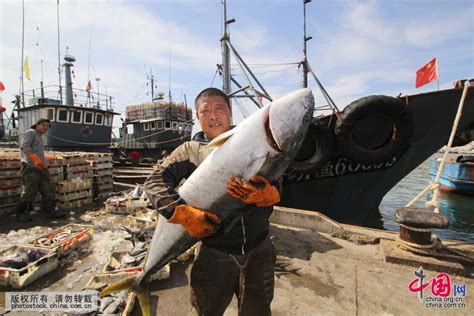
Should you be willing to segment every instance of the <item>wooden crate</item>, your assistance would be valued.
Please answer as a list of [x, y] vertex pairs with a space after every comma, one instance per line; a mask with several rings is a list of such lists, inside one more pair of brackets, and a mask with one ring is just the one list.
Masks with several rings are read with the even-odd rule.
[[[132, 214], [127, 216], [127, 220], [130, 226], [132, 227], [136, 227], [142, 229], [149, 226], [156, 224], [156, 222], [158, 218], [158, 213], [155, 211], [150, 209], [144, 208], [146, 209], [138, 211], [134, 214]], [[149, 217], [151, 216], [145, 216], [146, 214], [151, 212], [155, 214], [152, 214], [151, 219]]]
[[[95, 290], [100, 291], [108, 285], [111, 284], [131, 275], [130, 273], [116, 273], [114, 274], [97, 274], [90, 279], [85, 286], [83, 290]], [[127, 316], [131, 315], [136, 300], [136, 296], [133, 292], [129, 292], [126, 301], [124, 309], [118, 314], [122, 316]]]
[[93, 199], [92, 196], [91, 197], [81, 198], [65, 202], [61, 201], [59, 201], [57, 202], [57, 206], [62, 209], [78, 208], [87, 205], [92, 204]]
[[134, 267], [130, 267], [119, 269], [115, 269], [114, 266], [117, 262], [120, 262], [122, 257], [130, 251], [128, 250], [119, 250], [112, 252], [112, 253], [106, 264], [105, 264], [102, 272], [105, 273], [137, 273], [142, 271], [144, 266], [145, 261], [144, 261], [139, 265]]
[[0, 172], [1, 174], [1, 169], [16, 168], [20, 168], [21, 166], [21, 161], [19, 157], [15, 157], [17, 158], [0, 158]]
[[65, 193], [57, 192], [56, 194], [56, 198], [57, 202], [70, 202], [76, 200], [85, 198], [92, 197], [92, 189], [82, 189], [84, 190], [80, 190], [70, 191]]
[[17, 196], [21, 194], [22, 190], [22, 186], [20, 185], [15, 185], [17, 186], [1, 187], [0, 188], [0, 198], [5, 197]]
[[5, 267], [0, 267], [0, 286], [12, 286], [13, 288], [20, 289], [36, 280], [40, 277], [58, 268], [59, 262], [57, 251], [38, 247], [17, 245], [4, 249], [0, 251], [0, 257], [12, 253], [20, 249], [24, 251], [29, 249], [39, 251], [42, 256], [37, 260], [20, 269], [9, 268]]
[[17, 177], [22, 177], [21, 171], [21, 167], [15, 167], [11, 168], [1, 168], [0, 170], [0, 174], [1, 176], [6, 178]]
[[[62, 227], [31, 241], [27, 243], [27, 245], [50, 250], [55, 250], [58, 254], [59, 257], [63, 257], [75, 249], [79, 248], [88, 242], [93, 238], [93, 225], [71, 224], [67, 225]], [[70, 229], [75, 231], [75, 232], [63, 240], [49, 246], [43, 246], [39, 241], [45, 238], [54, 238], [54, 236], [64, 231]]]
[[57, 185], [56, 187], [56, 191], [60, 193], [65, 193], [73, 191], [89, 189], [93, 188], [92, 187], [92, 179], [82, 179], [80, 180], [72, 180], [74, 181], [68, 180], [60, 181]]

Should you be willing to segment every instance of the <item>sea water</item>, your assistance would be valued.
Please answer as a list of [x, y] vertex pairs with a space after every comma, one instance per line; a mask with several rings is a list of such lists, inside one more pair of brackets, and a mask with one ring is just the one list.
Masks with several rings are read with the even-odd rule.
[[[431, 179], [429, 173], [429, 168], [430, 160], [441, 157], [441, 154], [435, 154], [415, 169], [394, 187], [384, 198], [379, 208], [382, 218], [384, 228], [391, 230], [398, 230], [399, 226], [394, 220], [394, 214], [396, 210], [402, 207], [418, 194], [423, 189], [424, 189]], [[444, 238], [474, 242], [474, 196], [468, 196], [445, 192], [440, 192], [439, 198], [440, 206], [440, 213], [446, 215], [449, 219], [451, 224], [449, 229], [433, 231], [435, 234]], [[420, 200], [414, 207], [426, 208], [425, 203], [432, 198], [432, 194], [428, 194]]]

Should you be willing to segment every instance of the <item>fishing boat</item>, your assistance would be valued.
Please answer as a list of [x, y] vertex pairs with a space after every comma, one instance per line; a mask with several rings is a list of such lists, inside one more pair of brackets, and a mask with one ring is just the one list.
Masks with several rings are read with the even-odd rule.
[[[457, 193], [467, 195], [474, 195], [474, 156], [464, 155], [452, 156], [446, 161], [439, 181], [440, 183], [439, 189], [442, 191]], [[429, 172], [432, 179], [434, 180], [441, 161], [440, 159], [434, 159], [430, 161], [430, 167]]]
[[[318, 211], [338, 221], [346, 223], [366, 225], [370, 222], [376, 222], [380, 227], [381, 217], [378, 208], [384, 196], [402, 179], [447, 143], [466, 79], [455, 82], [453, 88], [414, 95], [384, 96], [368, 96], [355, 101], [340, 110], [335, 104], [312, 69], [307, 59], [306, 48], [307, 41], [311, 39], [306, 33], [306, 6], [310, 1], [303, 2], [303, 59], [300, 63], [303, 69], [303, 87], [308, 87], [308, 74], [312, 77], [327, 103], [316, 108], [315, 116], [295, 160], [283, 177], [283, 191], [280, 205], [294, 208]], [[263, 106], [261, 99], [273, 100], [231, 43], [228, 28], [236, 19], [227, 20], [226, 1], [223, 1], [223, 34], [221, 39], [222, 63], [218, 68], [223, 80], [223, 89], [232, 99], [246, 97], [259, 107]], [[455, 139], [454, 146], [466, 145], [474, 139], [474, 81], [470, 80], [464, 108]], [[231, 53], [248, 80], [246, 84], [239, 83], [231, 72], [230, 61]], [[317, 116], [320, 109], [331, 109], [333, 114]]]
[[[24, 97], [17, 96], [15, 105], [16, 117], [18, 124], [19, 134], [21, 135], [27, 130], [40, 118], [48, 118], [51, 122], [51, 126], [47, 134], [43, 137], [46, 150], [58, 151], [88, 151], [105, 152], [110, 151], [113, 119], [114, 115], [119, 115], [112, 109], [113, 98], [107, 95], [73, 88], [71, 68], [76, 60], [73, 56], [67, 54], [64, 58], [65, 86], [58, 85], [44, 86], [41, 82], [40, 88], [24, 92]], [[27, 99], [23, 103], [21, 99]]]
[[150, 158], [154, 160], [161, 158], [163, 151], [170, 152], [183, 143], [190, 140], [193, 127], [192, 109], [188, 108], [186, 101], [179, 103], [171, 101], [171, 92], [169, 98], [165, 101], [163, 92], [158, 93], [155, 97], [154, 89], [156, 88], [153, 76], [151, 72], [148, 77], [151, 90], [151, 102], [148, 102], [126, 106], [126, 117], [122, 121], [122, 126], [120, 130], [120, 143], [119, 150], [126, 154], [132, 151], [139, 151], [143, 157]]
[[[52, 122], [48, 133], [44, 135], [43, 140], [46, 150], [55, 151], [84, 151], [109, 152], [112, 142], [112, 126], [114, 116], [120, 114], [113, 111], [113, 97], [99, 92], [99, 82], [100, 78], [96, 78], [97, 84], [97, 93], [91, 93], [92, 86], [89, 79], [86, 90], [77, 89], [73, 88], [73, 80], [74, 74], [72, 70], [76, 58], [68, 53], [68, 47], [62, 64], [61, 60], [59, 11], [59, 1], [57, 1], [57, 19], [58, 85], [43, 86], [43, 64], [41, 63], [41, 75], [40, 88], [24, 91], [24, 75], [29, 79], [29, 65], [26, 69], [27, 62], [24, 58], [25, 43], [24, 38], [25, 4], [23, 3], [23, 13], [22, 17], [23, 23], [22, 31], [20, 93], [15, 96], [14, 107], [10, 118], [13, 128], [18, 127], [18, 135], [22, 136], [40, 118], [47, 118]], [[61, 85], [64, 74], [65, 86]]]

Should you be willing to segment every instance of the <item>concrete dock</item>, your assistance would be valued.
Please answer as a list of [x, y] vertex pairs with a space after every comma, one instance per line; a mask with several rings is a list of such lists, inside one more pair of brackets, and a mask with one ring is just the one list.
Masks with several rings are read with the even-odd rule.
[[[382, 246], [383, 242], [393, 243], [396, 233], [338, 224], [317, 213], [277, 207], [272, 218], [271, 235], [277, 252], [275, 296], [272, 305], [273, 315], [461, 315], [472, 315], [473, 306], [472, 291], [474, 287], [474, 268], [464, 264], [462, 273], [443, 271], [441, 266], [435, 271], [425, 267], [426, 283], [442, 271], [450, 275], [451, 285], [466, 285], [466, 296], [450, 296], [453, 301], [432, 295], [431, 286], [424, 289], [424, 301], [420, 302], [416, 294], [409, 291], [408, 286], [415, 277], [416, 263], [412, 266], [386, 262], [386, 255]], [[111, 251], [130, 247], [130, 243], [124, 239], [126, 234], [118, 225], [124, 223], [123, 216], [109, 214], [100, 209], [76, 211], [68, 219], [50, 223], [43, 220], [29, 225], [15, 223], [13, 218], [3, 221], [0, 239], [2, 246], [39, 236], [51, 226], [57, 227], [70, 223], [84, 223], [83, 219], [94, 225], [94, 237], [88, 247], [72, 253], [62, 261], [59, 271], [42, 277], [23, 290], [40, 291], [70, 291], [81, 290], [90, 278], [101, 271]], [[189, 301], [189, 274], [192, 264], [192, 258], [185, 262], [176, 262], [171, 265], [170, 279], [149, 284], [159, 315], [188, 315], [191, 309]], [[474, 255], [474, 248], [472, 244], [454, 241], [450, 243]], [[237, 303], [235, 298], [224, 315], [237, 315]], [[139, 315], [139, 311], [136, 307], [132, 314]]]

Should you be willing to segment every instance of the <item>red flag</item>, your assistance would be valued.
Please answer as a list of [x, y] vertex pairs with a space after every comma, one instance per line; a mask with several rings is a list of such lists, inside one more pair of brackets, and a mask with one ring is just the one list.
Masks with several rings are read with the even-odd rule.
[[3, 92], [5, 89], [5, 87], [2, 81], [0, 81], [0, 92]]
[[86, 87], [86, 91], [89, 92], [90, 92], [91, 89], [92, 91], [92, 86], [90, 81], [89, 79], [87, 86]]
[[437, 58], [433, 58], [432, 60], [417, 70], [416, 75], [416, 88], [418, 88], [437, 79], [438, 79], [438, 69]]

